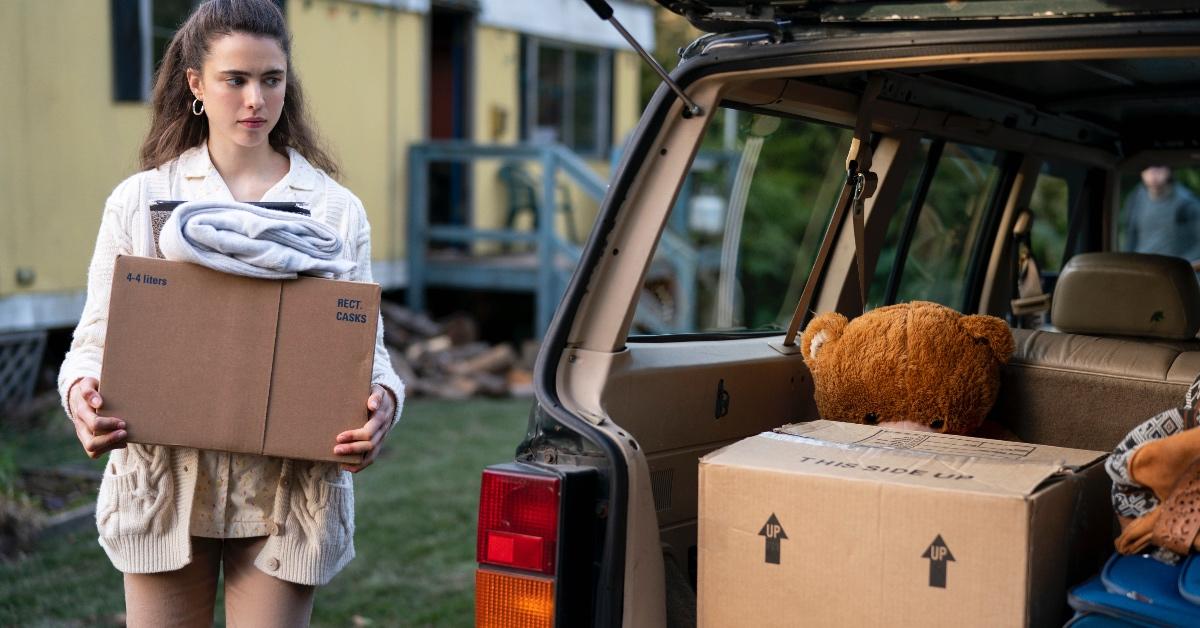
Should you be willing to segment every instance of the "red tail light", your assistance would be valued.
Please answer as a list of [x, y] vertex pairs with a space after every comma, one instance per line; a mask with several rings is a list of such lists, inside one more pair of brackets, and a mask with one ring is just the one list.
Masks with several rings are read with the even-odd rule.
[[493, 469], [483, 471], [478, 520], [477, 561], [482, 563], [555, 575], [559, 520], [560, 481], [557, 477], [524, 475]]
[[598, 471], [594, 468], [568, 465], [539, 465], [515, 462], [491, 465], [482, 474], [477, 535], [476, 627], [519, 628], [570, 627], [590, 624], [593, 611], [593, 575], [598, 559], [598, 543], [604, 522], [596, 515], [602, 511], [597, 502]]

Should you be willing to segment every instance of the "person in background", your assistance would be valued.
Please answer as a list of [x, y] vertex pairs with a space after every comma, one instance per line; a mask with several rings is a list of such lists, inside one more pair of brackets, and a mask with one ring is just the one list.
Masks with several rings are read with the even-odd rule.
[[[354, 499], [351, 475], [374, 462], [382, 441], [399, 417], [405, 392], [377, 333], [370, 393], [362, 402], [362, 428], [344, 432], [328, 445], [332, 454], [363, 454], [361, 464], [342, 465], [188, 448], [128, 443], [125, 422], [105, 411], [100, 379], [114, 261], [118, 254], [156, 256], [148, 205], [153, 200], [302, 203], [341, 239], [344, 259], [354, 262], [353, 269], [337, 279], [371, 282], [370, 227], [361, 201], [332, 178], [338, 167], [316, 141], [290, 55], [292, 37], [274, 0], [209, 0], [200, 4], [171, 39], [155, 78], [150, 128], [141, 150], [142, 171], [120, 183], [106, 202], [89, 272], [86, 305], [59, 374], [59, 390], [84, 450], [94, 459], [110, 451], [98, 496], [96, 518], [100, 542], [115, 568], [123, 573], [128, 626], [211, 626], [219, 578], [223, 575], [226, 624], [241, 626], [308, 626], [316, 587], [325, 584], [354, 557]], [[228, 394], [216, 387], [211, 395]]]
[[1164, 165], [1152, 165], [1141, 172], [1142, 183], [1127, 197], [1125, 206], [1128, 220], [1126, 251], [1176, 256], [1188, 260], [1196, 270], [1200, 271], [1200, 201], [1184, 186], [1174, 181], [1171, 168]]

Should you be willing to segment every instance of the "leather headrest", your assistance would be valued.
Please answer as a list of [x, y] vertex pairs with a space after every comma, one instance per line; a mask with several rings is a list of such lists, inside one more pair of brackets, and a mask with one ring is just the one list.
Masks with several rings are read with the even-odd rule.
[[1095, 335], [1118, 335], [1185, 340], [1194, 339], [1200, 327], [1200, 284], [1190, 264], [1181, 258], [1151, 254], [1106, 252], [1080, 254], [1071, 258], [1061, 272], [1053, 296], [1051, 321], [1055, 328], [1065, 332]]

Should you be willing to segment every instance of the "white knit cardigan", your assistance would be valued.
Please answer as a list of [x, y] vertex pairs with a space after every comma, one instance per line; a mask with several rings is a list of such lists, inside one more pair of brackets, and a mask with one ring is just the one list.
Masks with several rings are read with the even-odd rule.
[[[96, 515], [99, 540], [116, 569], [128, 573], [153, 573], [179, 569], [191, 561], [189, 525], [197, 474], [198, 454], [196, 449], [134, 444], [111, 452], [101, 484]], [[137, 173], [118, 185], [106, 202], [89, 274], [86, 304], [57, 380], [64, 407], [70, 416], [68, 390], [82, 377], [100, 378], [114, 263], [117, 254], [156, 256], [148, 207], [152, 200], [233, 199], [202, 144], [160, 168]], [[307, 585], [325, 585], [354, 555], [354, 501], [351, 474], [330, 463], [285, 460], [276, 493], [270, 537], [254, 563], [259, 569], [284, 580]], [[354, 195], [291, 149], [289, 174], [261, 200], [306, 203], [313, 217], [338, 231], [346, 245], [344, 255], [358, 264], [344, 279], [371, 282], [370, 229], [362, 203]], [[404, 385], [395, 374], [383, 343], [381, 321], [377, 333], [372, 381], [392, 391], [397, 402], [392, 424], [399, 420], [404, 398]]]

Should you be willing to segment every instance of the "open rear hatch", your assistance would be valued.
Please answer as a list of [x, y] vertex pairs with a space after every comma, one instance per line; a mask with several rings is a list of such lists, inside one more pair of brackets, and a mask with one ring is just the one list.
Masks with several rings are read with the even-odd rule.
[[1155, 17], [1200, 13], [1200, 6], [1187, 0], [986, 0], [936, 2], [921, 0], [656, 0], [664, 7], [685, 17], [700, 30], [716, 33], [750, 30], [788, 31], [795, 27], [853, 22], [860, 23], [922, 23], [929, 24], [970, 20], [1038, 20], [1087, 19], [1136, 16]]

